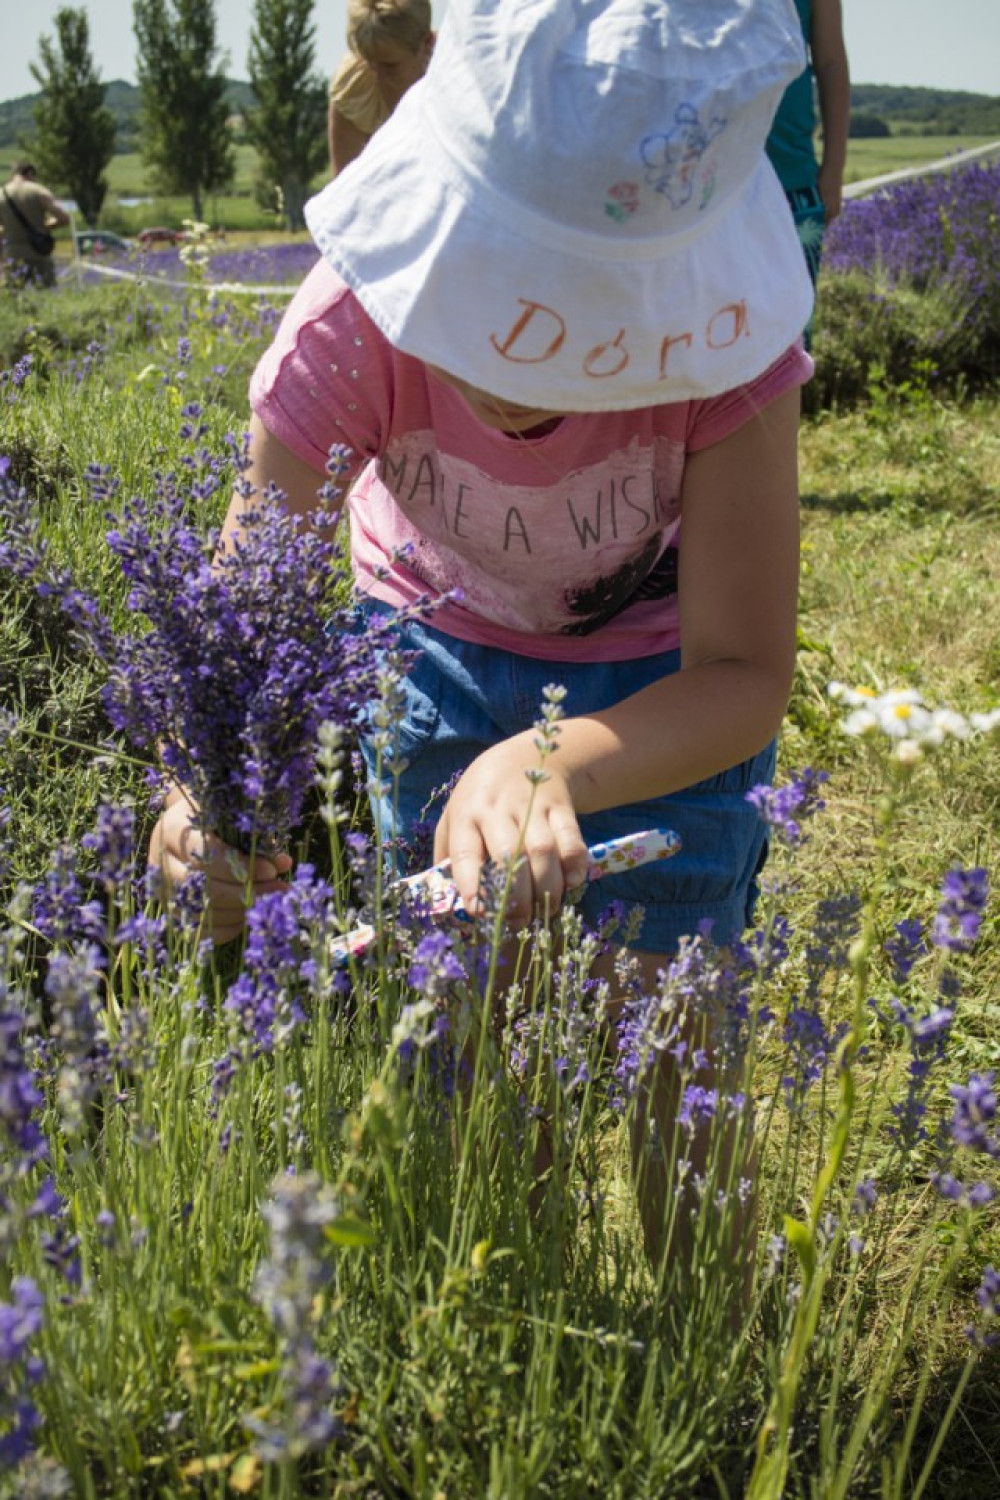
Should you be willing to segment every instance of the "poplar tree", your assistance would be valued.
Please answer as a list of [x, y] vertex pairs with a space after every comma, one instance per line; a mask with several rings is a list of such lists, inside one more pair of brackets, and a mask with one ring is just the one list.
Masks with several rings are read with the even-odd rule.
[[289, 231], [304, 227], [303, 209], [311, 180], [327, 161], [327, 88], [325, 80], [315, 72], [315, 27], [312, 20], [313, 0], [255, 0], [247, 68], [256, 103], [245, 115], [246, 135], [258, 152], [258, 199], [271, 205], [278, 197]]
[[191, 198], [194, 219], [203, 220], [204, 195], [226, 188], [232, 181], [234, 168], [226, 79], [217, 60], [216, 24], [213, 0], [134, 0], [134, 29], [138, 45], [137, 74], [141, 94], [140, 137], [142, 155], [158, 191], [185, 194]]
[[106, 87], [100, 80], [91, 55], [87, 15], [83, 9], [62, 8], [55, 14], [55, 39], [43, 35], [39, 42], [40, 61], [29, 66], [42, 94], [34, 105], [35, 137], [33, 153], [41, 178], [69, 191], [87, 225], [95, 225], [109, 186], [104, 173], [115, 152], [115, 118], [105, 103]]

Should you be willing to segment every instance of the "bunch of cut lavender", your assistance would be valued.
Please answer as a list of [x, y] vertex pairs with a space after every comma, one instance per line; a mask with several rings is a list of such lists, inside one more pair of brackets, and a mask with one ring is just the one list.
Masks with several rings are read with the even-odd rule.
[[161, 745], [164, 767], [191, 790], [205, 825], [239, 848], [254, 841], [279, 849], [298, 820], [314, 775], [314, 746], [321, 723], [352, 724], [376, 684], [373, 640], [350, 635], [328, 603], [336, 549], [322, 529], [306, 529], [283, 508], [280, 494], [270, 488], [260, 499], [248, 499], [241, 535], [213, 562], [215, 537], [206, 539], [185, 520], [185, 497], [163, 486], [153, 502], [132, 501], [108, 539], [131, 586], [128, 603], [149, 621], [149, 630], [119, 638], [105, 697], [112, 724], [143, 749]]
[[[313, 783], [315, 742], [321, 723], [351, 726], [375, 691], [378, 647], [392, 625], [373, 625], [363, 637], [349, 630], [345, 611], [332, 607], [331, 592], [339, 555], [332, 539], [329, 510], [318, 508], [307, 527], [285, 510], [281, 493], [272, 487], [259, 496], [240, 479], [246, 503], [241, 534], [217, 557], [218, 533], [197, 528], [187, 517], [199, 508], [190, 486], [173, 474], [157, 475], [153, 497], [129, 500], [107, 538], [129, 585], [128, 604], [137, 619], [134, 629], [118, 634], [64, 571], [54, 567], [39, 535], [28, 499], [0, 472], [6, 512], [0, 562], [55, 596], [109, 671], [104, 701], [112, 725], [141, 750], [157, 753], [166, 771], [189, 791], [200, 812], [200, 825], [242, 850], [283, 848]], [[331, 454], [330, 475], [341, 475], [347, 456], [340, 449]], [[336, 499], [339, 492], [331, 482], [318, 491], [325, 503]], [[243, 458], [233, 442], [237, 466]]]

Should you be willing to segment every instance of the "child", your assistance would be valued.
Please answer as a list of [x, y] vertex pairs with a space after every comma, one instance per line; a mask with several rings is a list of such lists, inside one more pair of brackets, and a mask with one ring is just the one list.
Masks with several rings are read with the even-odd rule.
[[364, 149], [372, 135], [383, 124], [408, 88], [424, 74], [434, 45], [430, 0], [350, 0], [348, 11], [348, 53], [332, 79], [329, 92], [328, 127], [331, 176], [336, 175]]
[[[462, 899], [473, 906], [483, 865], [525, 851], [512, 879], [511, 922], [557, 907], [584, 874], [588, 843], [656, 825], [677, 829], [684, 847], [676, 858], [601, 882], [583, 900], [590, 919], [614, 897], [645, 911], [635, 950], [650, 983], [684, 937], [708, 924], [719, 943], [740, 934], [749, 919], [765, 835], [745, 792], [770, 778], [794, 663], [798, 548], [797, 391], [812, 369], [799, 341], [812, 293], [790, 214], [763, 145], [782, 88], [803, 66], [803, 39], [791, 0], [523, 0], [453, 0], [431, 65], [348, 174], [311, 201], [306, 216], [324, 257], [300, 289], [252, 380], [251, 478], [260, 489], [273, 480], [299, 514], [311, 510], [331, 444], [352, 450], [351, 555], [363, 614], [382, 614], [423, 595], [448, 596], [429, 626], [407, 627], [403, 643], [419, 647], [399, 736], [401, 831], [418, 818], [431, 792], [458, 777], [436, 824], [434, 859], [449, 859]], [[152, 854], [172, 883], [202, 854], [208, 862], [216, 937], [234, 936], [243, 924], [244, 885], [213, 842], [205, 849], [179, 793], [158, 824]], [[539, 787], [535, 724], [547, 682], [566, 686], [565, 717]], [[290, 865], [285, 857], [255, 865], [256, 892], [274, 889]], [[238, 533], [243, 501], [233, 500], [225, 531]]]

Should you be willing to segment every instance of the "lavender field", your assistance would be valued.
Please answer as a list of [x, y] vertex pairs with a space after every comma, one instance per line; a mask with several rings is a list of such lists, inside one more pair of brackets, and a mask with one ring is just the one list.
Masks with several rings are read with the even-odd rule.
[[[850, 204], [829, 238], [813, 344], [817, 370], [802, 431], [803, 565], [798, 673], [780, 746], [778, 790], [751, 794], [773, 840], [758, 925], [733, 952], [695, 934], [652, 990], [631, 975], [629, 1005], [612, 1019], [598, 962], [619, 915], [586, 932], [571, 908], [554, 931], [525, 931], [523, 980], [492, 1025], [503, 895], [477, 924], [442, 925], [422, 899], [384, 881], [351, 736], [362, 707], [381, 702], [388, 745], [400, 664], [381, 642], [352, 634], [337, 537], [299, 532], [262, 500], [246, 569], [209, 569], [217, 526], [241, 470], [248, 376], [313, 253], [304, 245], [122, 261], [131, 279], [66, 277], [53, 293], [10, 289], [0, 316], [0, 1496], [492, 1497], [990, 1498], [1000, 1492], [999, 927], [996, 899], [1000, 821], [999, 165], [962, 170]], [[253, 907], [243, 942], [213, 944], [196, 875], [168, 910], [144, 857], [165, 769], [184, 779], [243, 848], [286, 846], [295, 858], [286, 888]], [[667, 1179], [665, 1252], [648, 1258], [630, 1185], [631, 1156], [657, 1160]], [[650, 1070], [669, 1052], [682, 1073], [670, 1150], [643, 1104]], [[715, 1075], [683, 1044], [693, 1017], [712, 1029], [726, 1065]], [[377, 934], [366, 953], [341, 960], [337, 944], [361, 922]], [[539, 704], [540, 765], [560, 719], [556, 699]], [[752, 1248], [734, 1256], [734, 1226], [752, 1217]], [[317, 504], [336, 499], [337, 454]]]

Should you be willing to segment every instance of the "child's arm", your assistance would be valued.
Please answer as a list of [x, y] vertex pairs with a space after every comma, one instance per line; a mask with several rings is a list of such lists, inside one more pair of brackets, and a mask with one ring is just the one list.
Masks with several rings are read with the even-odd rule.
[[679, 589], [683, 669], [601, 713], [562, 722], [557, 750], [545, 761], [546, 780], [533, 793], [526, 774], [540, 765], [533, 731], [508, 739], [476, 759], [455, 787], [436, 832], [435, 860], [451, 859], [453, 878], [466, 905], [474, 905], [481, 863], [514, 854], [523, 827], [525, 862], [513, 880], [511, 918], [524, 921], [547, 897], [552, 910], [584, 875], [587, 856], [576, 815], [665, 794], [722, 771], [757, 753], [778, 730], [786, 706], [795, 660], [798, 541], [797, 434], [799, 399], [797, 390], [781, 396], [726, 439], [689, 457], [684, 480]]
[[[150, 842], [149, 863], [160, 868], [168, 891], [197, 869], [206, 873], [212, 934], [216, 942], [225, 943], [242, 932], [247, 904], [248, 860], [227, 847], [213, 835], [203, 836], [194, 825], [196, 810], [187, 793], [176, 785], [167, 795], [165, 808], [154, 827]], [[250, 420], [250, 465], [245, 475], [259, 495], [272, 482], [285, 493], [287, 509], [304, 517], [315, 508], [322, 476], [269, 433], [256, 415]], [[288, 854], [279, 853], [270, 858], [258, 857], [254, 862], [251, 900], [280, 887], [293, 862]], [[224, 547], [238, 534], [246, 507], [254, 502], [237, 493], [232, 497], [222, 531], [220, 546]]]
[[[255, 492], [246, 499], [234, 492], [222, 529], [221, 546], [225, 547], [241, 528], [243, 512], [257, 502], [269, 484], [275, 485], [283, 494], [286, 510], [304, 520], [319, 507], [318, 493], [324, 481], [324, 476], [298, 456], [284, 443], [271, 434], [258, 415], [252, 414], [249, 425], [249, 466], [244, 475]], [[336, 481], [345, 496], [361, 465], [356, 463], [351, 470]]]

